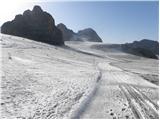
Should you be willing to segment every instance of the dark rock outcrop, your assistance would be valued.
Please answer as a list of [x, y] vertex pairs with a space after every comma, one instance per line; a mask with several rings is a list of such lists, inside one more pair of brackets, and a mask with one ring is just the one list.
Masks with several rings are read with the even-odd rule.
[[61, 23], [57, 25], [57, 27], [60, 31], [61, 30], [63, 36], [63, 40], [66, 41], [70, 41], [75, 34], [72, 30], [68, 29], [63, 23]]
[[149, 39], [144, 39], [140, 41], [135, 41], [132, 43], [128, 43], [121, 45], [123, 51], [136, 55], [137, 55], [150, 58], [158, 59], [159, 53], [159, 45], [158, 41], [148, 40]]
[[44, 11], [38, 6], [34, 6], [33, 10], [32, 11], [28, 10], [24, 11], [23, 15], [16, 15], [14, 19], [14, 20], [4, 23], [1, 28], [1, 33], [13, 35], [27, 38], [42, 42], [43, 42], [55, 45], [63, 45], [64, 43], [63, 39], [62, 38], [62, 34], [60, 30], [55, 26], [55, 22], [52, 16], [48, 13]]
[[63, 35], [63, 40], [66, 41], [85, 41], [98, 42], [102, 42], [102, 41], [101, 39], [93, 29], [89, 28], [82, 30], [78, 31], [78, 33], [74, 33], [73, 31], [69, 29], [62, 23], [61, 23], [57, 25], [58, 29], [60, 29]]

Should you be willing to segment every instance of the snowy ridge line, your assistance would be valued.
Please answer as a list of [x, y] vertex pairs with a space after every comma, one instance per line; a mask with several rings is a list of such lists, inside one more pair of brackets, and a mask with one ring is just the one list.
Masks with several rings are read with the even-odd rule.
[[80, 49], [76, 49], [71, 47], [65, 46], [65, 48], [76, 52], [79, 53], [92, 56], [98, 57], [104, 59], [106, 58], [112, 60], [119, 62], [125, 62], [123, 61], [128, 62], [129, 62], [131, 61], [121, 60], [104, 55], [106, 56], [102, 55], [100, 55], [94, 52], [85, 51]]
[[64, 48], [72, 51], [76, 51], [75, 52], [83, 54], [97, 57], [102, 58], [106, 58], [104, 56], [97, 54], [86, 51], [78, 49], [73, 48], [68, 46], [65, 46]]
[[31, 56], [42, 58], [44, 58], [48, 60], [48, 62], [51, 62], [53, 60], [67, 64], [79, 65], [87, 67], [86, 66], [86, 65], [91, 66], [91, 64], [84, 62], [83, 62], [72, 60], [62, 58], [54, 57], [52, 55], [52, 58], [48, 57], [41, 56], [33, 55]]
[[24, 41], [28, 43], [29, 44], [33, 44], [40, 45], [42, 47], [47, 47], [56, 48], [60, 46], [53, 46], [53, 45], [42, 42], [38, 41], [35, 41], [31, 39], [18, 36], [11, 35], [5, 34], [0, 33], [0, 36], [3, 40], [3, 36], [5, 38], [16, 40], [16, 41], [21, 43], [22, 42]]
[[89, 103], [95, 95], [98, 89], [99, 82], [102, 76], [101, 70], [99, 68], [97, 64], [95, 67], [95, 69], [98, 69], [99, 73], [99, 74], [96, 79], [94, 85], [90, 87], [92, 88], [87, 96], [83, 97], [83, 99], [80, 99], [80, 104], [77, 109], [73, 110], [73, 111], [70, 116], [71, 119], [79, 119], [81, 115], [85, 112], [85, 110], [88, 106]]

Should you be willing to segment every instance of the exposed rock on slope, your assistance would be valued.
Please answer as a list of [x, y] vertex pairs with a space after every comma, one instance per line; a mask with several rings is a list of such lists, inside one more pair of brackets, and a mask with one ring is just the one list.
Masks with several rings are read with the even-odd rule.
[[1, 28], [1, 32], [5, 34], [8, 34], [23, 37], [47, 43], [55, 45], [63, 45], [64, 43], [63, 39], [62, 38], [62, 34], [60, 30], [55, 26], [55, 22], [52, 16], [48, 13], [42, 10], [39, 6], [35, 6], [32, 11], [28, 10], [24, 11], [23, 15], [20, 14], [15, 16], [15, 19], [11, 21], [4, 23]]
[[63, 36], [63, 40], [66, 41], [72, 40], [71, 39], [75, 33], [71, 30], [66, 27], [63, 23], [61, 23], [57, 25], [57, 28], [61, 30]]
[[146, 57], [151, 58], [158, 59], [158, 57], [157, 57], [159, 53], [159, 43], [156, 41], [144, 39], [140, 41], [135, 41], [132, 43], [127, 43], [122, 45], [122, 49], [123, 51], [137, 55]]
[[73, 31], [69, 29], [62, 23], [58, 24], [57, 26], [62, 32], [63, 36], [63, 40], [66, 41], [85, 41], [98, 42], [102, 42], [101, 38], [100, 38], [96, 32], [91, 28], [89, 28], [82, 30], [78, 31], [78, 33], [74, 33]]

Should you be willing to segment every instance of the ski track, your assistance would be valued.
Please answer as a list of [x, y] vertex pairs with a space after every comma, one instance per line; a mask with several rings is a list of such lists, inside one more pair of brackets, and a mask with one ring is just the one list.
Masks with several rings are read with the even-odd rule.
[[151, 102], [152, 101], [148, 98], [147, 98], [138, 91], [137, 92], [137, 87], [136, 90], [133, 86], [129, 85], [122, 85], [118, 86], [120, 87], [126, 96], [129, 102], [130, 106], [132, 106], [132, 110], [134, 113], [136, 117], [136, 118], [145, 119], [158, 119], [159, 117], [158, 113], [158, 109], [157, 104], [155, 107], [155, 103]]
[[[113, 101], [108, 101], [106, 100], [108, 97], [109, 92], [107, 88], [107, 87], [111, 87], [111, 86], [116, 88], [117, 86], [121, 89], [119, 90], [118, 91], [118, 87], [116, 91], [122, 92], [125, 96], [127, 99], [127, 101], [126, 101], [131, 109], [129, 110], [132, 111], [133, 115], [130, 115], [126, 114], [125, 116], [129, 116], [131, 117], [129, 118], [152, 119], [157, 119], [159, 118], [158, 109], [159, 111], [159, 106], [142, 93], [140, 91], [135, 85], [139, 85], [140, 82], [138, 82], [135, 80], [133, 79], [137, 79], [126, 72], [116, 67], [112, 66], [109, 64], [103, 63], [103, 66], [101, 66], [101, 62], [99, 66], [102, 70], [102, 76], [99, 87], [96, 94], [91, 102], [91, 103], [88, 104], [88, 108], [83, 112], [80, 118], [124, 118], [124, 116], [125, 115], [121, 115], [121, 113], [115, 112], [113, 116], [113, 114], [109, 115], [106, 113], [107, 109], [114, 109], [114, 108], [106, 106], [105, 105], [106, 101], [109, 103], [107, 104], [113, 104]], [[145, 80], [139, 78], [138, 80], [141, 80], [142, 84], [145, 82], [149, 84], [151, 84], [146, 81], [143, 81]], [[114, 100], [114, 104], [117, 105], [118, 101], [117, 103], [118, 100]], [[101, 94], [105, 94], [106, 95], [101, 95]], [[109, 89], [112, 90], [112, 88]], [[126, 98], [121, 98], [124, 99]], [[97, 107], [98, 104], [98, 109]], [[105, 88], [104, 86], [105, 84]]]

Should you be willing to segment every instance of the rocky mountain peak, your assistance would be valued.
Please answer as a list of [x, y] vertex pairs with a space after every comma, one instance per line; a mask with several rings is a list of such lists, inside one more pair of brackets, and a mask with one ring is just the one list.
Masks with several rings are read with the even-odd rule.
[[62, 23], [61, 23], [57, 25], [58, 29], [60, 29], [63, 35], [63, 40], [66, 41], [71, 41], [69, 40], [74, 41], [85, 41], [98, 42], [102, 42], [101, 38], [100, 38], [96, 32], [91, 28], [87, 28], [83, 30], [80, 30], [76, 33], [75, 33], [70, 29], [69, 29]]
[[29, 16], [31, 14], [31, 10], [27, 10], [23, 12], [23, 16]]
[[43, 11], [40, 6], [36, 5], [34, 6], [32, 11], [36, 13], [38, 13], [43, 12]]
[[71, 40], [75, 33], [71, 30], [66, 27], [63, 23], [61, 23], [57, 25], [57, 27], [60, 31], [61, 30], [63, 36], [63, 40], [66, 41], [67, 41]]
[[95, 31], [91, 28], [88, 28], [78, 31], [77, 35], [78, 33], [78, 36], [87, 41], [98, 42], [102, 42], [102, 40]]
[[86, 32], [89, 33], [87, 32], [94, 33], [92, 32], [96, 33], [95, 32], [92, 28], [86, 28], [82, 30], [77, 31], [79, 32], [77, 33], [82, 33]]
[[60, 23], [56, 26], [60, 29], [68, 29], [63, 23]]
[[5, 34], [8, 34], [23, 37], [47, 43], [55, 45], [63, 45], [64, 43], [63, 39], [62, 38], [62, 33], [55, 25], [54, 18], [48, 13], [43, 11], [40, 6], [34, 6], [33, 10], [28, 10], [24, 11], [23, 15], [19, 14], [20, 15], [16, 15], [15, 19], [11, 21], [4, 23], [1, 28], [1, 32]]

